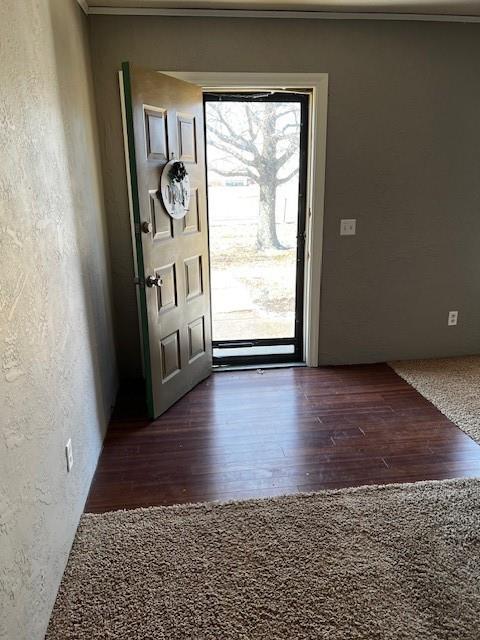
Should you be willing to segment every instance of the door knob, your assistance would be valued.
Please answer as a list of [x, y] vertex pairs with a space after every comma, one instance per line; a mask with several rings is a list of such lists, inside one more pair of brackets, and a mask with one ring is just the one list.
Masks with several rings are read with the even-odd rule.
[[147, 233], [151, 233], [153, 229], [153, 226], [151, 222], [145, 221], [144, 221], [141, 226], [143, 232], [147, 234]]
[[147, 277], [145, 282], [148, 287], [161, 287], [163, 284], [163, 280], [161, 277], [157, 276], [151, 276], [151, 275]]

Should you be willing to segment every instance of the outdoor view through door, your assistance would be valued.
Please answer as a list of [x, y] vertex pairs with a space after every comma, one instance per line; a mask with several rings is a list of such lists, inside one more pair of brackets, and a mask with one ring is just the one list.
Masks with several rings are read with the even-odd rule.
[[215, 364], [285, 362], [303, 360], [303, 305], [308, 99], [308, 94], [284, 92], [254, 92], [205, 94], [205, 118], [206, 130], [213, 352]]

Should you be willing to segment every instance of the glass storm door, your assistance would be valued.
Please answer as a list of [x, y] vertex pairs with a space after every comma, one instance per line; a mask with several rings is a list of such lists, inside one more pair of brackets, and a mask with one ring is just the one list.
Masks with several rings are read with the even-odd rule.
[[303, 304], [307, 148], [308, 94], [261, 92], [252, 93], [209, 93], [204, 96], [206, 129], [213, 352], [215, 364], [232, 364], [303, 361]]

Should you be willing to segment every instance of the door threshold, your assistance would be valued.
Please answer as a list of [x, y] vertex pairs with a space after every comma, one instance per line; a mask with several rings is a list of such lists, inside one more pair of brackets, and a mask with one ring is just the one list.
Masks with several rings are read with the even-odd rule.
[[305, 362], [287, 362], [285, 363], [273, 363], [259, 364], [257, 363], [253, 364], [233, 365], [213, 365], [213, 372], [216, 373], [227, 371], [255, 370], [260, 370], [282, 368], [286, 368], [305, 367], [307, 366]]

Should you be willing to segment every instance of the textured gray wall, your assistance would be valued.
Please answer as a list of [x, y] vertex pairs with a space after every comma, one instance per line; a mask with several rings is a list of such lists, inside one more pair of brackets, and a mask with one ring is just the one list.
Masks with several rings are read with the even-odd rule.
[[[42, 639], [96, 463], [116, 386], [101, 180], [95, 142], [96, 134], [86, 20], [75, 0], [7, 0], [0, 3], [0, 145], [2, 157], [0, 168], [0, 631], [1, 640], [33, 640]], [[75, 464], [67, 475], [64, 445], [72, 437]]]
[[[320, 353], [321, 363], [346, 363], [476, 353], [480, 350], [480, 262], [478, 255], [480, 215], [480, 25], [407, 22], [164, 18], [93, 16], [89, 18], [102, 149], [106, 162], [104, 175], [115, 287], [114, 293], [121, 371], [124, 376], [139, 374], [140, 366], [121, 127], [116, 73], [122, 60], [156, 69], [216, 71], [328, 72], [330, 77], [324, 246], [321, 300]], [[357, 217], [357, 237], [339, 238], [339, 220]], [[459, 326], [447, 328], [447, 310], [459, 310]]]

